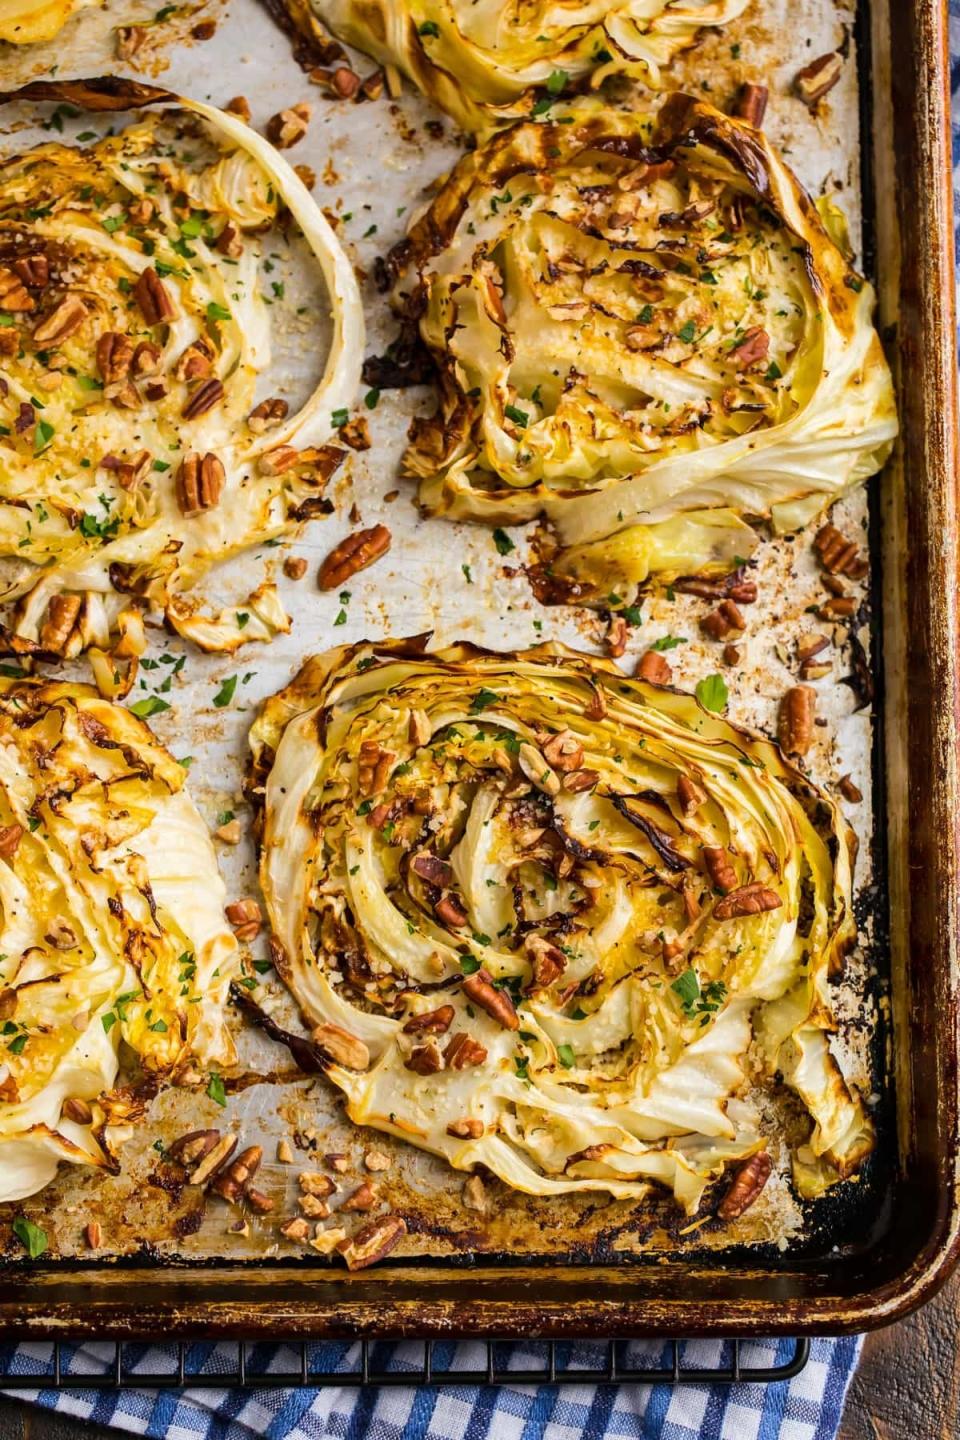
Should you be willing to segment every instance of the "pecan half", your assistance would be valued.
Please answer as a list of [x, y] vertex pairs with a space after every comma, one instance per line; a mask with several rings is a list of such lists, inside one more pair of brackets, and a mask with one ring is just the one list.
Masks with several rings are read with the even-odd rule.
[[183, 381], [190, 381], [204, 379], [210, 376], [215, 358], [215, 351], [210, 341], [204, 337], [200, 337], [185, 348], [178, 358], [173, 368], [174, 378]]
[[40, 634], [40, 644], [42, 649], [62, 655], [70, 638], [84, 602], [79, 594], [67, 592], [51, 597], [44, 622]]
[[466, 976], [463, 982], [463, 992], [480, 1008], [504, 1028], [514, 1031], [519, 1028], [519, 1019], [511, 997], [506, 990], [497, 988], [493, 985], [492, 978], [486, 970], [481, 968], [473, 974]]
[[809, 686], [801, 685], [790, 688], [781, 699], [778, 720], [778, 738], [783, 751], [789, 755], [805, 755], [809, 750], [813, 741], [816, 704], [816, 692]]
[[220, 1140], [220, 1132], [214, 1129], [188, 1132], [174, 1140], [167, 1148], [167, 1153], [171, 1159], [178, 1161], [188, 1167], [211, 1152]]
[[35, 302], [20, 277], [11, 270], [0, 267], [0, 310], [10, 313], [25, 313], [35, 309]]
[[706, 791], [696, 781], [685, 775], [679, 775], [677, 782], [677, 794], [683, 814], [688, 817], [696, 812], [705, 802], [707, 798]]
[[718, 919], [727, 919], [767, 912], [781, 907], [782, 901], [776, 893], [759, 883], [753, 883], [732, 891], [716, 904], [713, 915]]
[[225, 396], [224, 384], [217, 378], [211, 378], [200, 383], [191, 393], [187, 399], [181, 411], [182, 418], [191, 420], [207, 412], [219, 404]]
[[794, 80], [794, 85], [798, 95], [811, 108], [832, 89], [836, 86], [842, 75], [844, 64], [843, 56], [838, 52], [834, 51], [817, 57], [797, 73]]
[[569, 772], [563, 778], [563, 789], [571, 793], [577, 793], [595, 788], [599, 781], [599, 773], [590, 769], [582, 769]]
[[337, 1247], [343, 1256], [349, 1269], [353, 1271], [369, 1266], [383, 1259], [390, 1254], [407, 1230], [406, 1223], [401, 1216], [391, 1215], [376, 1219], [360, 1229], [352, 1238]]
[[736, 889], [738, 878], [727, 850], [722, 847], [710, 847], [704, 846], [703, 851], [704, 861], [713, 887], [725, 894]]
[[733, 631], [743, 631], [746, 627], [746, 623], [740, 610], [732, 600], [724, 599], [717, 609], [701, 619], [701, 627], [713, 640], [722, 640]]
[[409, 1018], [402, 1027], [404, 1033], [417, 1034], [441, 1034], [446, 1033], [455, 1017], [455, 1008], [451, 1005], [444, 1005], [436, 1009], [420, 1013]]
[[405, 1068], [417, 1074], [425, 1076], [438, 1073], [444, 1068], [444, 1059], [435, 1040], [429, 1040], [423, 1045], [414, 1047], [404, 1063]]
[[437, 918], [445, 925], [451, 928], [457, 929], [465, 927], [469, 921], [469, 917], [457, 899], [452, 896], [445, 896], [434, 906], [434, 912]]
[[717, 1214], [720, 1219], [730, 1220], [738, 1217], [754, 1204], [768, 1180], [772, 1170], [772, 1162], [767, 1152], [762, 1151], [750, 1157], [738, 1167], [731, 1185], [718, 1208]]
[[317, 1172], [307, 1171], [300, 1173], [298, 1177], [299, 1187], [302, 1193], [321, 1198], [327, 1198], [335, 1192], [337, 1187], [330, 1178]]
[[49, 260], [45, 254], [35, 254], [28, 256], [22, 257], [14, 262], [13, 269], [16, 274], [24, 284], [32, 288], [43, 288], [49, 283], [50, 273]]
[[375, 740], [367, 739], [361, 742], [358, 757], [358, 787], [362, 795], [367, 796], [381, 793], [385, 788], [394, 762], [396, 758], [395, 754], [383, 750]]
[[641, 658], [636, 668], [635, 675], [642, 680], [655, 685], [664, 686], [670, 684], [672, 677], [672, 669], [661, 653], [649, 649]]
[[279, 149], [289, 148], [303, 139], [307, 132], [311, 115], [311, 108], [308, 104], [300, 102], [273, 115], [267, 123], [265, 132], [268, 140]]
[[177, 313], [173, 300], [154, 267], [147, 267], [141, 274], [133, 288], [133, 293], [145, 322], [149, 326], [168, 322], [174, 318]]
[[429, 883], [442, 889], [448, 887], [453, 881], [453, 871], [450, 864], [429, 852], [424, 851], [416, 855], [411, 862], [411, 868], [415, 874]]
[[472, 1175], [464, 1183], [462, 1194], [463, 1203], [465, 1207], [480, 1213], [486, 1213], [488, 1206], [488, 1198], [482, 1178], [477, 1175]]
[[176, 492], [178, 504], [183, 514], [192, 515], [218, 506], [225, 484], [225, 470], [218, 456], [209, 452], [202, 455], [190, 453], [185, 456], [176, 473]]
[[21, 840], [25, 832], [19, 824], [14, 823], [7, 826], [0, 827], [0, 858], [7, 860], [12, 859], [18, 848]]
[[87, 318], [88, 312], [83, 300], [79, 296], [67, 295], [55, 308], [33, 331], [34, 342], [41, 345], [58, 344], [76, 332]]
[[375, 1189], [370, 1182], [364, 1181], [347, 1197], [342, 1202], [340, 1209], [345, 1212], [367, 1212], [377, 1204], [378, 1197]]
[[190, 1184], [201, 1185], [218, 1173], [222, 1166], [226, 1164], [236, 1148], [238, 1141], [235, 1135], [227, 1134], [216, 1141], [213, 1147], [205, 1151], [199, 1163], [190, 1175]]
[[311, 1033], [313, 1041], [334, 1061], [348, 1068], [360, 1071], [368, 1069], [370, 1064], [370, 1054], [367, 1045], [360, 1039], [344, 1029], [332, 1023], [322, 1023], [314, 1028]]
[[868, 568], [867, 562], [861, 559], [858, 547], [854, 541], [848, 540], [833, 524], [827, 524], [820, 529], [814, 540], [814, 548], [824, 569], [831, 575], [845, 574], [854, 579], [862, 579]]
[[387, 553], [391, 544], [391, 532], [386, 526], [380, 524], [359, 531], [347, 537], [334, 548], [322, 563], [318, 577], [319, 589], [326, 590], [338, 588], [351, 576], [366, 568]]
[[487, 1049], [464, 1032], [459, 1032], [450, 1039], [444, 1051], [444, 1059], [449, 1069], [458, 1071], [484, 1063], [487, 1057]]
[[262, 1158], [262, 1148], [255, 1145], [246, 1148], [234, 1159], [221, 1170], [213, 1182], [212, 1189], [230, 1203], [236, 1203], [245, 1194], [249, 1184], [260, 1165]]
[[558, 795], [561, 788], [561, 781], [544, 756], [536, 747], [523, 741], [519, 746], [518, 757], [520, 768], [527, 779], [543, 793], [551, 797]]

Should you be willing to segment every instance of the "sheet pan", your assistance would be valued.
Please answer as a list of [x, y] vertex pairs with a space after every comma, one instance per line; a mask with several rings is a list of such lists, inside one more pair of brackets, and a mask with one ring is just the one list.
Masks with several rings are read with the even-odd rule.
[[[862, 840], [871, 840], [870, 796], [877, 804], [876, 844], [863, 844], [858, 879], [864, 942], [841, 999], [847, 1017], [874, 1005], [884, 1054], [864, 1043], [860, 1026], [846, 1026], [842, 1054], [850, 1074], [874, 1093], [886, 1138], [858, 1194], [802, 1217], [784, 1185], [774, 1186], [738, 1236], [685, 1235], [660, 1212], [575, 1204], [547, 1208], [504, 1195], [486, 1226], [464, 1212], [446, 1169], [402, 1146], [390, 1175], [397, 1208], [422, 1220], [389, 1267], [349, 1276], [296, 1256], [273, 1235], [228, 1236], [222, 1211], [187, 1238], [170, 1236], [170, 1195], [147, 1182], [154, 1139], [210, 1121], [195, 1093], [165, 1094], [116, 1182], [74, 1172], [37, 1200], [64, 1260], [47, 1268], [9, 1269], [0, 1292], [0, 1334], [293, 1333], [623, 1333], [857, 1328], [909, 1307], [943, 1274], [956, 1246], [956, 891], [955, 410], [944, 15], [939, 5], [871, 5], [869, 16], [809, 0], [802, 16], [784, 0], [756, 0], [737, 33], [705, 41], [683, 77], [689, 86], [709, 74], [723, 104], [741, 79], [774, 77], [769, 128], [811, 189], [833, 189], [856, 217], [861, 186], [857, 117], [865, 115], [865, 251], [881, 277], [881, 317], [899, 374], [904, 441], [870, 496], [875, 632], [882, 630], [881, 742], [854, 687], [834, 685], [821, 702], [837, 752], [819, 747], [811, 768], [825, 782], [849, 771], [868, 798], [854, 819]], [[367, 525], [382, 520], [395, 534], [388, 560], [352, 585], [350, 601], [318, 595], [308, 580], [284, 590], [296, 622], [291, 636], [230, 662], [190, 657], [174, 711], [154, 722], [176, 753], [195, 753], [191, 787], [210, 819], [228, 807], [244, 815], [240, 782], [245, 732], [257, 700], [283, 683], [302, 657], [334, 641], [433, 628], [441, 641], [461, 636], [502, 645], [528, 643], [534, 627], [590, 650], [602, 645], [598, 623], [563, 609], [540, 610], [520, 577], [509, 580], [486, 532], [417, 522], [408, 487], [394, 478], [407, 418], [427, 397], [410, 391], [384, 398], [371, 420], [376, 447], [355, 462], [337, 497], [338, 515], [314, 524], [292, 548], [315, 563], [348, 530], [354, 502]], [[322, 201], [335, 211], [365, 271], [402, 229], [398, 213], [456, 154], [447, 121], [442, 139], [424, 127], [432, 112], [408, 95], [393, 112], [338, 108], [312, 92], [281, 37], [253, 0], [235, 0], [218, 15], [216, 39], [150, 57], [166, 85], [221, 102], [244, 92], [259, 123], [282, 104], [309, 97], [316, 108], [309, 138], [290, 158], [315, 167]], [[268, 1159], [287, 1128], [332, 1135], [322, 1148], [360, 1151], [365, 1140], [343, 1124], [324, 1084], [292, 1078], [287, 1054], [248, 1032], [228, 1114], [248, 1144], [262, 1137]], [[760, 565], [763, 603], [730, 713], [768, 727], [790, 673], [778, 654], [817, 587], [807, 546], [771, 544]], [[843, 41], [855, 55], [825, 123], [780, 92], [802, 63]], [[697, 608], [680, 597], [649, 601], [631, 655], [665, 630], [695, 636]], [[93, 11], [58, 53], [62, 74], [104, 69], [104, 31]], [[113, 1263], [69, 1259], [92, 1212], [102, 1216]], [[304, 327], [286, 337], [291, 368], [303, 384], [323, 340]], [[369, 352], [384, 348], [390, 319], [368, 286]], [[250, 850], [226, 855], [231, 893], [251, 894]], [[683, 684], [715, 668], [707, 650], [691, 641], [678, 670]], [[216, 589], [242, 595], [257, 561], [248, 557], [216, 579]], [[225, 716], [209, 703], [225, 675], [240, 672], [240, 701]], [[851, 531], [867, 521], [865, 496], [848, 503], [841, 522]], [[40, 62], [30, 57], [8, 81], [29, 77]], [[158, 1266], [178, 1255], [203, 1269]]]

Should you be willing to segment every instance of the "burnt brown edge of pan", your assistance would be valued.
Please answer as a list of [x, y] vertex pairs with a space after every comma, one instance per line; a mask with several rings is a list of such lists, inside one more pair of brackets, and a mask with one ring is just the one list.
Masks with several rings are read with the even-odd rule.
[[[401, 1263], [352, 1274], [306, 1262], [270, 1262], [261, 1267], [141, 1265], [12, 1267], [0, 1283], [0, 1338], [283, 1337], [576, 1336], [837, 1334], [882, 1326], [916, 1309], [944, 1283], [960, 1254], [958, 1059], [960, 1055], [957, 949], [960, 932], [960, 647], [956, 631], [958, 600], [957, 390], [947, 0], [861, 0], [860, 40], [873, 36], [872, 87], [878, 132], [884, 133], [883, 105], [893, 117], [895, 192], [882, 143], [874, 160], [876, 199], [896, 211], [900, 233], [899, 318], [888, 342], [899, 384], [903, 439], [885, 485], [880, 521], [887, 612], [884, 636], [886, 779], [892, 945], [893, 1055], [900, 1165], [864, 1245], [808, 1260], [693, 1256], [579, 1269], [540, 1263], [500, 1268]], [[897, 248], [879, 224], [879, 274], [890, 277]]]

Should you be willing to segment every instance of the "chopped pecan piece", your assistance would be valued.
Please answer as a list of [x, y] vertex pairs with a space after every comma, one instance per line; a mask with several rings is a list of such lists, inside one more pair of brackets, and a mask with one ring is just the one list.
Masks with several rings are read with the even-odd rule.
[[[843, 775], [838, 782], [838, 788], [844, 799], [851, 803], [856, 804], [862, 803], [863, 795], [859, 788], [853, 781], [849, 775]], [[2, 854], [2, 849], [0, 849], [0, 854]]]
[[349, 1270], [354, 1271], [369, 1266], [383, 1259], [390, 1254], [407, 1230], [406, 1223], [401, 1216], [389, 1215], [373, 1221], [363, 1227], [350, 1239], [341, 1243], [337, 1248], [344, 1258]]
[[218, 1139], [212, 1148], [204, 1152], [199, 1163], [190, 1175], [190, 1184], [201, 1185], [218, 1173], [222, 1166], [227, 1163], [235, 1150], [238, 1142], [236, 1135], [228, 1134]]
[[323, 591], [340, 587], [349, 577], [371, 565], [389, 550], [392, 538], [390, 530], [381, 523], [373, 527], [356, 532], [342, 540], [328, 555], [321, 566], [319, 574], [319, 586]]
[[640, 658], [635, 673], [638, 678], [654, 685], [663, 686], [669, 685], [672, 679], [672, 668], [660, 652], [649, 650]]
[[310, 71], [309, 78], [312, 83], [322, 86], [330, 95], [343, 99], [352, 99], [356, 97], [361, 88], [361, 77], [347, 65], [339, 65], [330, 71], [319, 67]]
[[364, 1164], [368, 1170], [374, 1173], [385, 1171], [391, 1167], [391, 1159], [384, 1151], [373, 1149], [365, 1152], [363, 1159]]
[[531, 991], [547, 988], [557, 980], [566, 968], [567, 961], [562, 951], [555, 945], [536, 934], [528, 934], [524, 941], [524, 947], [532, 969], [531, 985], [527, 988]]
[[425, 851], [416, 855], [411, 862], [411, 868], [415, 874], [429, 883], [442, 889], [448, 887], [453, 881], [453, 871], [450, 864], [429, 852]]
[[566, 773], [563, 778], [563, 789], [571, 793], [577, 793], [595, 788], [599, 781], [599, 772], [589, 769], [581, 769]]
[[315, 1219], [328, 1217], [331, 1213], [330, 1206], [323, 1200], [309, 1194], [305, 1194], [298, 1199], [298, 1206], [305, 1215]]
[[769, 353], [769, 335], [763, 327], [755, 326], [749, 328], [730, 351], [730, 355], [736, 362], [738, 369], [746, 369], [766, 361]]
[[701, 627], [713, 640], [722, 640], [733, 631], [743, 631], [746, 627], [746, 623], [740, 610], [732, 600], [725, 598], [716, 609], [701, 619]]
[[0, 827], [0, 859], [9, 860], [15, 855], [25, 831], [19, 824], [13, 823], [7, 826]]
[[311, 115], [311, 107], [302, 101], [289, 108], [282, 110], [271, 117], [267, 123], [265, 134], [269, 141], [279, 149], [290, 148], [303, 139], [307, 132]]
[[444, 1068], [444, 1059], [436, 1042], [431, 1039], [422, 1045], [414, 1047], [404, 1063], [405, 1068], [417, 1074], [425, 1076], [438, 1073]]
[[381, 793], [385, 788], [393, 765], [396, 758], [395, 754], [383, 750], [375, 740], [366, 739], [360, 743], [357, 765], [358, 788], [365, 797]]
[[839, 52], [833, 51], [817, 57], [797, 73], [794, 80], [794, 85], [799, 97], [812, 109], [840, 80], [844, 65], [843, 57]]
[[432, 731], [429, 718], [422, 709], [413, 709], [410, 713], [408, 724], [408, 740], [419, 748], [425, 745], [430, 739]]
[[202, 455], [195, 453], [188, 453], [181, 462], [176, 475], [176, 491], [178, 504], [183, 514], [190, 515], [213, 508], [219, 504], [225, 484], [225, 471], [222, 463], [217, 455], [208, 452]]
[[293, 445], [281, 445], [263, 453], [258, 459], [258, 468], [261, 473], [267, 475], [277, 475], [284, 474], [302, 461], [303, 453]]
[[449, 1069], [457, 1071], [481, 1064], [487, 1059], [487, 1051], [483, 1045], [463, 1032], [459, 1032], [450, 1039], [444, 1051], [444, 1059]]
[[455, 1138], [466, 1139], [474, 1139], [482, 1137], [485, 1131], [485, 1127], [482, 1120], [466, 1117], [449, 1123], [446, 1128], [447, 1133]]
[[747, 82], [741, 86], [734, 110], [734, 115], [758, 130], [762, 125], [767, 106], [769, 92], [766, 86]]
[[251, 1208], [258, 1214], [268, 1214], [275, 1208], [274, 1200], [258, 1189], [249, 1185], [244, 1195]]
[[316, 184], [317, 177], [313, 168], [305, 164], [296, 164], [293, 167], [295, 173], [308, 190], [313, 190]]
[[519, 1019], [511, 997], [505, 989], [499, 989], [494, 986], [492, 978], [486, 970], [481, 968], [473, 974], [466, 976], [463, 982], [463, 992], [480, 1008], [504, 1028], [514, 1031], [519, 1028]]
[[176, 317], [177, 312], [173, 300], [163, 282], [153, 267], [147, 267], [141, 274], [133, 288], [133, 293], [147, 326], [167, 323]]
[[98, 337], [96, 344], [96, 360], [101, 377], [106, 385], [114, 384], [127, 378], [133, 358], [133, 345], [129, 337], [119, 332], [105, 332]]
[[716, 847], [704, 846], [703, 851], [705, 865], [713, 887], [725, 894], [732, 891], [737, 887], [738, 879], [736, 872], [732, 865], [730, 856], [724, 847]]
[[141, 227], [147, 225], [155, 214], [155, 204], [149, 197], [144, 195], [139, 198], [128, 207], [128, 218], [131, 224], [137, 227]]
[[280, 423], [288, 415], [289, 407], [287, 400], [277, 397], [271, 397], [260, 402], [250, 413], [247, 419], [248, 426], [253, 433], [259, 434]]
[[74, 1122], [81, 1125], [89, 1125], [93, 1117], [92, 1109], [85, 1099], [75, 1096], [70, 1096], [64, 1102], [62, 1108], [62, 1115]]
[[67, 295], [55, 308], [33, 331], [34, 342], [40, 345], [55, 345], [68, 338], [78, 330], [89, 315], [86, 306], [79, 296]]
[[342, 1202], [340, 1209], [345, 1212], [367, 1212], [377, 1204], [378, 1198], [375, 1188], [368, 1181], [364, 1181]]
[[302, 557], [289, 556], [283, 563], [283, 572], [290, 580], [297, 581], [303, 578], [308, 568], [308, 562]]
[[738, 1167], [731, 1185], [718, 1208], [718, 1217], [724, 1220], [730, 1220], [738, 1217], [754, 1204], [767, 1182], [772, 1170], [772, 1161], [767, 1152], [762, 1151], [750, 1157]]
[[446, 1033], [455, 1017], [455, 1008], [451, 1005], [444, 1005], [436, 1009], [420, 1013], [409, 1018], [402, 1027], [404, 1033], [417, 1034], [441, 1034]]
[[804, 662], [811, 660], [831, 644], [828, 636], [813, 633], [802, 637], [797, 643], [796, 649], [798, 659]]
[[177, 1138], [167, 1149], [168, 1156], [188, 1167], [198, 1161], [211, 1152], [221, 1139], [220, 1132], [214, 1129], [206, 1129], [187, 1133]]
[[629, 629], [625, 618], [621, 615], [612, 615], [609, 621], [605, 640], [605, 644], [608, 655], [614, 658], [620, 657], [626, 652]]
[[371, 441], [367, 419], [361, 416], [349, 421], [338, 428], [338, 434], [341, 441], [357, 452], [367, 451], [371, 448]]
[[149, 32], [144, 26], [136, 25], [117, 26], [116, 33], [115, 46], [117, 58], [130, 61], [141, 49], [146, 43], [149, 37]]
[[82, 608], [83, 600], [79, 594], [68, 592], [52, 596], [40, 634], [40, 642], [42, 649], [60, 654], [64, 652]]
[[326, 1198], [335, 1193], [337, 1187], [329, 1177], [323, 1175], [318, 1172], [304, 1171], [299, 1174], [298, 1179], [299, 1187], [302, 1193], [320, 1198]]
[[525, 776], [539, 791], [553, 798], [561, 791], [561, 780], [548, 763], [544, 755], [534, 746], [526, 742], [522, 742], [519, 747], [518, 758], [520, 768]]
[[707, 798], [706, 792], [701, 785], [686, 775], [679, 775], [677, 782], [677, 793], [683, 815], [688, 817], [696, 812], [705, 802]]
[[757, 914], [780, 908], [782, 904], [780, 897], [773, 891], [759, 883], [753, 883], [732, 891], [715, 905], [714, 914], [716, 919], [726, 919]]
[[173, 370], [174, 378], [183, 381], [191, 381], [204, 379], [210, 376], [215, 358], [215, 351], [210, 341], [204, 337], [200, 337], [185, 348], [178, 358]]
[[225, 913], [238, 940], [249, 942], [256, 938], [262, 926], [262, 916], [259, 904], [255, 899], [245, 898], [225, 905]]
[[25, 313], [35, 309], [35, 302], [20, 277], [11, 270], [0, 267], [0, 310], [10, 313]]
[[436, 916], [444, 925], [456, 929], [465, 927], [469, 922], [469, 917], [457, 899], [451, 895], [442, 897], [433, 908]]
[[564, 729], [551, 737], [543, 746], [543, 754], [551, 768], [562, 773], [579, 770], [583, 763], [584, 753], [583, 747], [570, 729]]
[[464, 1183], [462, 1194], [463, 1202], [466, 1208], [481, 1213], [486, 1213], [488, 1206], [487, 1193], [481, 1177], [477, 1175], [472, 1175]]
[[285, 1222], [280, 1228], [280, 1233], [286, 1238], [297, 1241], [305, 1240], [310, 1232], [310, 1227], [307, 1221], [300, 1215]]
[[88, 1248], [94, 1250], [99, 1248], [102, 1243], [103, 1233], [101, 1224], [96, 1221], [91, 1221], [85, 1226], [84, 1235], [86, 1243]]
[[211, 378], [202, 382], [191, 392], [182, 409], [181, 414], [184, 419], [192, 420], [212, 409], [221, 402], [225, 393], [223, 383], [217, 378]]
[[781, 699], [779, 712], [778, 735], [781, 747], [787, 755], [805, 755], [809, 750], [813, 740], [816, 703], [816, 693], [810, 686], [801, 685], [789, 688]]
[[848, 619], [854, 616], [858, 608], [858, 601], [852, 596], [833, 597], [823, 604], [819, 609], [818, 613], [821, 618], [830, 620], [835, 619]]
[[249, 123], [252, 113], [249, 103], [246, 97], [241, 94], [232, 98], [225, 107], [227, 112], [235, 115], [247, 123]]
[[741, 657], [741, 651], [737, 646], [731, 643], [724, 644], [722, 655], [724, 663], [731, 666], [739, 664]]
[[249, 1184], [259, 1167], [262, 1159], [262, 1148], [255, 1145], [246, 1148], [234, 1159], [222, 1168], [214, 1180], [211, 1188], [223, 1198], [232, 1203], [239, 1201], [246, 1192]]
[[337, 1025], [330, 1023], [322, 1023], [314, 1028], [311, 1033], [313, 1041], [334, 1061], [348, 1068], [360, 1071], [368, 1069], [370, 1064], [370, 1056], [369, 1049], [363, 1041]]

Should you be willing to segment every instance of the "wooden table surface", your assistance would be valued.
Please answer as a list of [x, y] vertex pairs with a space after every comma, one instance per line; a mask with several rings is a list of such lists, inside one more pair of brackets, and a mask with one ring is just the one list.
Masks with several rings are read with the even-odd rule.
[[[867, 1338], [860, 1367], [852, 1382], [839, 1440], [956, 1440], [960, 1432], [960, 1270], [942, 1293], [916, 1316]], [[107, 1440], [116, 1433], [96, 1425], [88, 1425], [10, 1400], [0, 1400], [0, 1440]]]

